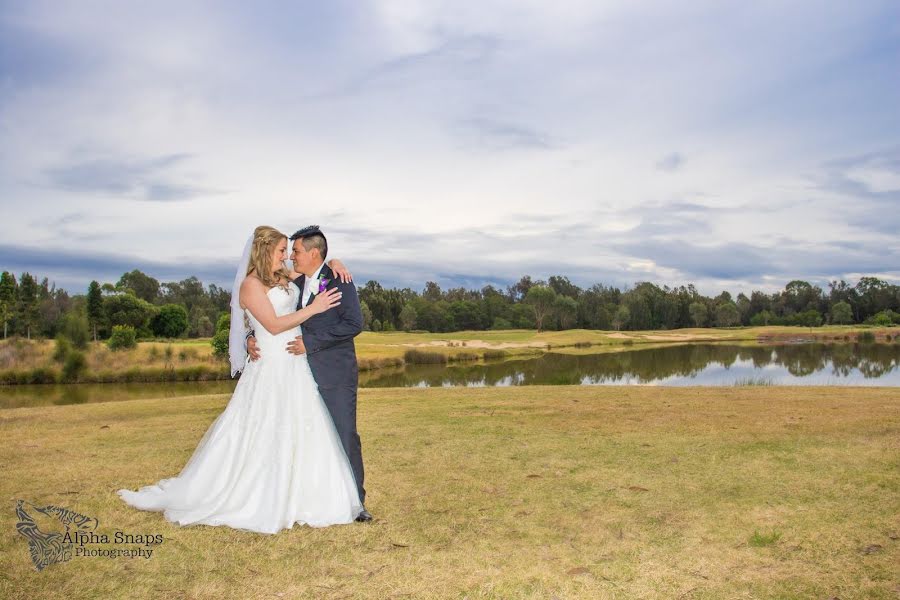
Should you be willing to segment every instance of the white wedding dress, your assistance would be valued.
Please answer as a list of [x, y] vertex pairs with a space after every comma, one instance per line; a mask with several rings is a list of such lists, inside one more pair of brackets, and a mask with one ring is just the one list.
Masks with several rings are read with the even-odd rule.
[[[225, 409], [209, 428], [180, 474], [137, 491], [119, 490], [118, 494], [128, 504], [142, 510], [163, 511], [166, 519], [180, 525], [200, 524], [221, 525], [263, 533], [274, 533], [298, 523], [318, 527], [352, 522], [362, 509], [351, 467], [311, 372], [306, 357], [289, 354], [285, 345], [300, 333], [298, 328], [276, 335], [271, 334], [250, 314], [261, 354], [259, 361], [247, 362], [233, 395]], [[294, 312], [300, 291], [292, 282], [287, 289], [276, 287], [267, 292], [278, 316]]]

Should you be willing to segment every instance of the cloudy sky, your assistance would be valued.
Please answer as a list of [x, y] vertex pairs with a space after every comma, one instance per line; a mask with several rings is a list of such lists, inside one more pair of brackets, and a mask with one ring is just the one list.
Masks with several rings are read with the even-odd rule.
[[900, 4], [893, 1], [809, 2], [506, 0], [336, 0], [308, 2], [125, 2], [0, 0], [0, 269], [30, 271], [80, 293], [90, 279], [112, 281], [135, 267], [165, 281], [197, 275], [206, 283], [230, 284], [240, 250], [255, 225], [268, 223], [288, 232], [311, 223], [323, 225], [334, 253], [348, 263], [358, 279], [421, 289], [426, 280], [470, 287], [562, 273], [579, 284], [695, 283], [702, 292], [776, 290], [795, 277], [817, 282], [870, 275], [900, 282]]

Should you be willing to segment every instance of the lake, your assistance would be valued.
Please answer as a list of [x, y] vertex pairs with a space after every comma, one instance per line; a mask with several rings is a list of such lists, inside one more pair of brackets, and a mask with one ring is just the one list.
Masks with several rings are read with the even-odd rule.
[[[900, 386], [900, 344], [829, 344], [807, 343], [775, 346], [745, 346], [721, 344], [693, 344], [640, 349], [624, 349], [620, 352], [571, 355], [554, 353], [532, 358], [445, 365], [417, 365], [360, 373], [360, 387], [416, 387], [548, 385], [611, 385], [708, 386], [744, 384], [793, 385]], [[74, 404], [128, 400], [137, 398], [176, 397], [228, 393], [234, 389], [236, 381], [208, 382], [0, 386], [0, 409], [27, 406]]]

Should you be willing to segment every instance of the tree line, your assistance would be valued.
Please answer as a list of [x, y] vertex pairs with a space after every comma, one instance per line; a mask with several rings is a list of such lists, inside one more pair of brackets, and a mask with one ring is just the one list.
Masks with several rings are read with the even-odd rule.
[[[577, 328], [607, 330], [638, 330], [751, 325], [791, 325], [813, 327], [827, 324], [900, 324], [900, 287], [874, 277], [862, 277], [854, 286], [843, 280], [830, 282], [827, 291], [800, 279], [789, 282], [782, 291], [769, 294], [759, 291], [734, 296], [726, 290], [714, 297], [701, 295], [693, 285], [671, 287], [642, 282], [626, 289], [598, 284], [583, 289], [564, 276], [554, 275], [543, 281], [526, 276], [504, 289], [489, 285], [475, 291], [461, 287], [444, 290], [434, 282], [427, 282], [422, 290], [385, 288], [376, 281], [369, 281], [359, 289], [365, 329], [375, 331], [416, 330], [434, 332], [517, 329], [558, 330]], [[213, 284], [205, 287], [195, 276], [176, 282], [162, 282], [136, 269], [123, 275], [115, 284], [92, 281], [84, 295], [74, 295], [26, 272], [17, 277], [6, 270], [0, 276], [0, 312], [4, 338], [13, 335], [48, 338], [60, 335], [108, 339], [117, 326], [133, 329], [137, 338], [211, 337], [222, 317], [229, 312], [230, 292]]]
[[375, 281], [369, 281], [359, 291], [366, 325], [373, 330], [426, 330], [432, 332], [521, 328], [542, 330], [560, 330], [576, 328], [607, 330], [656, 330], [695, 327], [728, 327], [744, 325], [790, 325], [814, 327], [826, 324], [863, 324], [888, 325], [900, 322], [900, 287], [874, 277], [863, 277], [854, 285], [842, 280], [830, 282], [828, 292], [803, 280], [790, 281], [782, 291], [769, 294], [759, 291], [734, 296], [726, 290], [714, 297], [701, 295], [693, 285], [671, 287], [642, 282], [626, 290], [600, 284], [582, 289], [564, 276], [554, 275], [544, 281], [525, 276], [505, 290], [489, 285], [477, 290], [458, 288], [443, 290], [435, 282], [428, 282], [421, 294], [409, 289], [385, 289]]
[[161, 337], [209, 337], [215, 333], [215, 325], [220, 314], [229, 310], [230, 292], [213, 284], [206, 287], [195, 276], [176, 282], [161, 282], [137, 270], [123, 274], [116, 284], [91, 281], [84, 295], [73, 295], [49, 282], [46, 277], [40, 280], [26, 271], [17, 278], [7, 270], [0, 274], [0, 316], [3, 326], [3, 336], [18, 335], [25, 337], [53, 338], [63, 334], [72, 339], [88, 336], [95, 340], [108, 339], [116, 327], [132, 328], [138, 338]]

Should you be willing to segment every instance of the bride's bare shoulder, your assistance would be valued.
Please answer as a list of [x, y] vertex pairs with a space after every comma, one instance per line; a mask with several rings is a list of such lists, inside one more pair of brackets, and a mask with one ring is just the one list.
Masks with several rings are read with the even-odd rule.
[[265, 285], [255, 274], [249, 274], [240, 285], [240, 293], [251, 293], [260, 290], [265, 290]]

